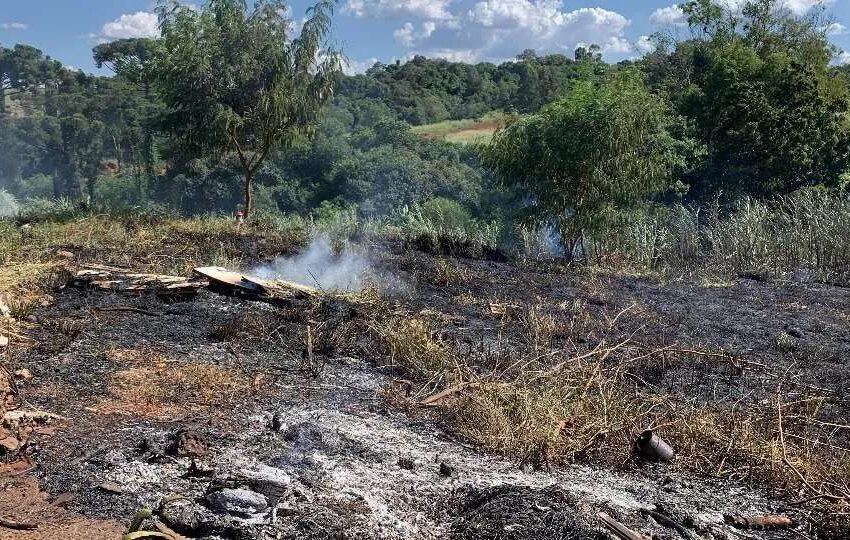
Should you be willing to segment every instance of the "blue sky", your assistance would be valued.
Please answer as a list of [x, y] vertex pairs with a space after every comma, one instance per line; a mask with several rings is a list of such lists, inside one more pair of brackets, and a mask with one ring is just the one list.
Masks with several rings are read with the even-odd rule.
[[[660, 30], [687, 36], [688, 31], [673, 0], [341, 0], [336, 16], [333, 36], [351, 60], [351, 70], [361, 71], [376, 61], [389, 62], [421, 54], [465, 61], [498, 61], [511, 58], [527, 47], [541, 52], [572, 52], [577, 45], [595, 43], [602, 46], [606, 59], [612, 61], [638, 56], [649, 46], [646, 36]], [[0, 0], [0, 44], [7, 46], [17, 43], [33, 44], [62, 62], [87, 71], [94, 71], [90, 49], [99, 42], [126, 37], [156, 35], [156, 17], [152, 14], [155, 0]], [[823, 1], [827, 6], [833, 23], [829, 33], [837, 46], [850, 52], [850, 0], [782, 0], [793, 12], [804, 13]], [[300, 20], [311, 2], [307, 0], [292, 0], [293, 19]], [[744, 0], [720, 0], [734, 4]], [[849, 53], [841, 58], [850, 61]]]

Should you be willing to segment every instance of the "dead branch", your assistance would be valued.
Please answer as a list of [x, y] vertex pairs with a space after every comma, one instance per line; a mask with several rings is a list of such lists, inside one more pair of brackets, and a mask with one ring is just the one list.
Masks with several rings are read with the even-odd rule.
[[155, 312], [131, 306], [100, 306], [95, 308], [95, 310], [103, 312], [131, 312], [138, 313], [149, 316], [161, 316], [164, 314], [157, 312]]
[[448, 388], [436, 394], [434, 394], [426, 398], [419, 402], [419, 405], [429, 407], [438, 405], [445, 399], [466, 389], [480, 387], [480, 383], [474, 382], [464, 382]]
[[603, 523], [607, 529], [623, 540], [650, 540], [649, 538], [642, 534], [635, 532], [624, 525], [618, 522], [603, 512], [601, 512], [596, 515]]
[[14, 530], [34, 530], [38, 528], [38, 524], [34, 523], [22, 522], [15, 521], [8, 519], [0, 517], [0, 527], [2, 527]]

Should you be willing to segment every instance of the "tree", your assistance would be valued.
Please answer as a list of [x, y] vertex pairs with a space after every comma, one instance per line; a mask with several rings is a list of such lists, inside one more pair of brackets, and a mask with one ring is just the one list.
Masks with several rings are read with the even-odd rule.
[[[122, 151], [118, 144], [119, 139], [129, 139], [135, 141], [136, 132], [140, 131], [141, 143], [128, 145], [132, 154], [140, 156], [149, 182], [155, 177], [156, 154], [153, 125], [156, 112], [151, 89], [153, 81], [152, 68], [152, 60], [155, 47], [155, 40], [148, 38], [130, 38], [97, 45], [93, 50], [93, 58], [98, 68], [106, 67], [133, 85], [141, 92], [144, 103], [139, 111], [127, 111], [140, 114], [131, 114], [134, 118], [139, 116], [143, 117], [135, 122], [120, 122], [111, 124], [109, 129], [115, 142], [120, 167]], [[141, 175], [139, 174], [138, 190], [141, 197]]]
[[252, 185], [254, 176], [274, 148], [290, 143], [297, 135], [309, 132], [322, 108], [331, 97], [335, 81], [341, 71], [341, 56], [336, 50], [322, 48], [330, 27], [334, 4], [333, 0], [322, 0], [307, 12], [309, 16], [297, 37], [292, 36], [292, 24], [285, 18], [286, 6], [281, 0], [257, 0], [252, 10], [248, 9], [246, 0], [210, 0], [200, 11], [165, 0], [161, 0], [158, 8], [162, 35], [154, 52], [152, 72], [156, 88], [167, 109], [163, 116], [162, 128], [175, 139], [182, 151], [189, 155], [222, 155], [229, 152], [237, 155], [244, 178], [244, 210], [247, 216], [252, 211]]
[[496, 134], [489, 145], [482, 149], [483, 163], [495, 171], [505, 185], [523, 189], [529, 196], [531, 218], [558, 226], [568, 255], [572, 256], [585, 231], [603, 227], [605, 214], [673, 187], [672, 170], [679, 161], [667, 130], [670, 119], [666, 106], [645, 88], [639, 72], [626, 69], [603, 75], [595, 74], [591, 66], [586, 66], [582, 75], [563, 98], [543, 108], [536, 114], [514, 120]]
[[752, 0], [733, 10], [718, 2], [699, 0], [683, 5], [690, 24], [701, 37], [693, 42], [681, 45], [672, 58], [690, 57], [691, 69], [683, 92], [676, 99], [681, 113], [693, 119], [700, 139], [707, 145], [707, 157], [693, 181], [695, 193], [706, 197], [722, 191], [731, 196], [746, 195], [765, 197], [816, 184], [837, 185], [840, 175], [850, 167], [850, 130], [847, 125], [850, 100], [847, 86], [831, 75], [829, 63], [835, 51], [825, 35], [818, 11], [803, 17], [796, 16], [779, 0]]
[[6, 99], [12, 90], [18, 92], [34, 88], [40, 84], [47, 85], [57, 78], [62, 69], [61, 64], [43, 55], [42, 51], [31, 46], [19, 44], [10, 49], [0, 47], [0, 115], [4, 115], [6, 111]]
[[115, 73], [138, 85], [148, 94], [151, 80], [151, 61], [155, 44], [155, 40], [148, 38], [132, 38], [130, 39], [123, 39], [97, 45], [93, 50], [93, 58], [98, 68], [106, 67]]

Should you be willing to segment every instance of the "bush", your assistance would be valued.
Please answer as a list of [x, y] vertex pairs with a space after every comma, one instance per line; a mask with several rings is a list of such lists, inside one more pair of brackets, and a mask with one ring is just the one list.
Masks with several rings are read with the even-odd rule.
[[428, 200], [422, 204], [420, 210], [422, 218], [441, 228], [446, 228], [467, 230], [473, 225], [473, 221], [469, 212], [457, 202], [443, 197], [436, 197]]

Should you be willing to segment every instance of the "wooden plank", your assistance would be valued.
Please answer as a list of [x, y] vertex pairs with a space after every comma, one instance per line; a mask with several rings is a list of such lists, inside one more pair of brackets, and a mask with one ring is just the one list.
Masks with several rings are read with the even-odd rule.
[[319, 291], [314, 288], [284, 280], [267, 280], [217, 267], [202, 267], [193, 269], [195, 273], [209, 279], [211, 283], [227, 286], [253, 294], [272, 295], [276, 292], [294, 291], [308, 295], [318, 295]]
[[235, 272], [219, 267], [200, 267], [193, 269], [195, 273], [209, 279], [212, 285], [226, 286], [246, 292], [257, 294], [266, 294], [270, 287], [269, 284], [258, 278], [248, 279], [241, 273]]
[[603, 512], [601, 512], [596, 515], [610, 531], [623, 540], [652, 540], [645, 535], [635, 532], [624, 525], [618, 522]]

